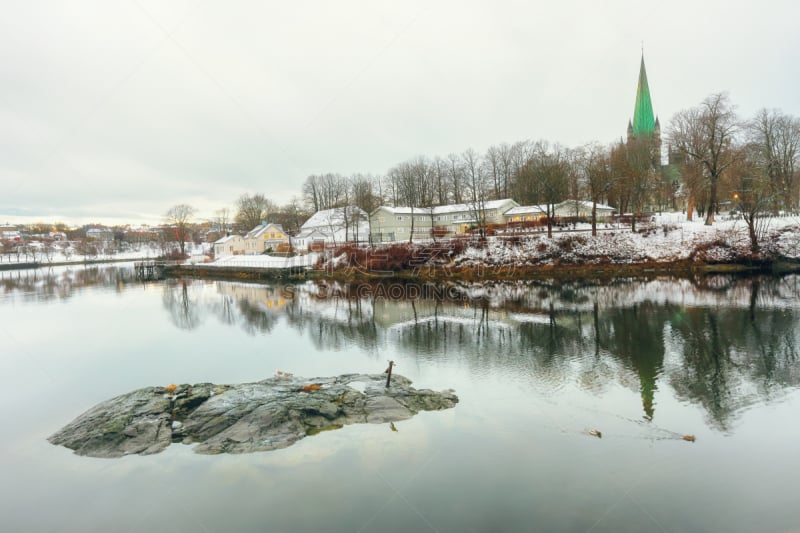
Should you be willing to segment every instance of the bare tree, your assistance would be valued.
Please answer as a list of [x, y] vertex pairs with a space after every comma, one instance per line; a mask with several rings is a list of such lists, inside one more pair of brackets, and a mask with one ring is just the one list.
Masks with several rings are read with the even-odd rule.
[[486, 172], [490, 178], [493, 198], [500, 198], [503, 190], [502, 163], [502, 156], [500, 148], [496, 146], [490, 146], [487, 150], [484, 160]]
[[237, 211], [235, 219], [237, 224], [243, 229], [248, 231], [259, 225], [263, 221], [267, 221], [272, 212], [276, 210], [275, 204], [264, 195], [260, 193], [254, 194], [244, 194], [239, 197], [236, 203]]
[[768, 178], [773, 197], [777, 203], [776, 208], [793, 209], [798, 206], [798, 175], [796, 169], [800, 163], [800, 120], [776, 110], [761, 109], [747, 125], [748, 138], [752, 149], [751, 154], [756, 160], [752, 161], [759, 166]]
[[411, 208], [411, 224], [409, 238], [409, 242], [413, 241], [415, 231], [416, 221], [414, 210], [423, 205], [430, 196], [431, 188], [430, 176], [428, 170], [428, 161], [421, 156], [414, 159], [401, 163], [389, 171], [389, 175], [393, 176], [398, 194], [398, 200]]
[[449, 163], [447, 172], [451, 190], [453, 203], [459, 204], [463, 202], [463, 190], [464, 174], [462, 162], [459, 155], [452, 153], [448, 155], [448, 161]]
[[174, 227], [175, 232], [175, 236], [179, 243], [180, 253], [183, 256], [185, 252], [185, 242], [186, 238], [190, 233], [190, 226], [191, 220], [197, 210], [193, 207], [186, 204], [177, 204], [169, 209], [164, 216], [166, 223]]
[[610, 150], [595, 144], [586, 147], [583, 153], [583, 157], [582, 162], [586, 179], [587, 188], [592, 205], [592, 212], [591, 223], [593, 236], [597, 236], [597, 213], [596, 208], [598, 203], [607, 198], [609, 192], [613, 183], [613, 175], [611, 167], [611, 163]]
[[648, 198], [649, 186], [654, 180], [656, 172], [653, 167], [652, 144], [649, 139], [638, 139], [634, 138], [625, 143], [621, 142], [611, 150], [610, 159], [611, 169], [616, 181], [616, 189], [619, 200], [620, 207], [631, 212], [631, 231], [636, 232], [636, 220], [641, 213]]
[[479, 154], [471, 148], [463, 152], [461, 156], [463, 164], [467, 202], [480, 234], [481, 238], [485, 237], [486, 219], [487, 182], [483, 162]]
[[525, 140], [516, 142], [510, 147], [508, 155], [511, 167], [511, 176], [515, 175], [525, 166], [532, 155], [535, 145], [529, 141]]
[[328, 173], [323, 175], [314, 175], [308, 176], [303, 186], [303, 196], [305, 201], [309, 208], [316, 212], [346, 205], [346, 197], [349, 189], [348, 179], [339, 174]]
[[750, 143], [741, 148], [741, 155], [730, 169], [734, 190], [733, 195], [735, 206], [741, 213], [742, 218], [748, 229], [751, 251], [757, 254], [760, 250], [760, 242], [768, 229], [771, 218], [769, 210], [774, 204], [776, 200], [768, 167], [763, 165], [762, 152], [762, 146], [755, 143]]
[[349, 192], [350, 202], [367, 213], [371, 213], [376, 208], [383, 204], [383, 200], [377, 192], [376, 187], [380, 180], [371, 175], [361, 174], [355, 174], [350, 177], [349, 182], [350, 194]]
[[400, 206], [400, 197], [398, 184], [399, 182], [399, 170], [397, 166], [390, 169], [381, 179], [382, 186], [381, 188], [383, 192], [382, 196], [382, 200], [393, 206]]
[[448, 162], [438, 156], [433, 159], [431, 166], [431, 171], [433, 175], [433, 188], [435, 195], [435, 205], [446, 205], [449, 201], [448, 174]]
[[224, 207], [219, 209], [214, 212], [214, 218], [213, 223], [217, 226], [218, 230], [222, 232], [226, 232], [230, 230], [231, 216], [231, 211], [229, 207]]
[[289, 202], [275, 211], [272, 217], [274, 222], [281, 225], [285, 231], [291, 234], [298, 232], [303, 223], [311, 215], [303, 208], [302, 201], [296, 196], [291, 198]]
[[713, 225], [714, 216], [718, 208], [717, 192], [720, 179], [725, 171], [734, 163], [737, 156], [734, 143], [739, 126], [737, 117], [727, 95], [723, 93], [717, 93], [708, 97], [697, 107], [681, 111], [672, 118], [668, 133], [673, 149], [681, 154], [689, 161], [697, 163], [701, 168], [708, 187], [708, 203], [705, 225]]
[[562, 200], [567, 190], [567, 178], [569, 171], [569, 165], [563, 148], [557, 145], [551, 148], [545, 141], [538, 141], [534, 147], [526, 164], [518, 170], [515, 176], [515, 190], [522, 203], [545, 205], [546, 220], [548, 231], [548, 237], [552, 237], [553, 220], [555, 212], [555, 204]]
[[309, 175], [306, 179], [303, 185], [302, 190], [303, 197], [306, 204], [313, 212], [319, 211], [321, 202], [320, 195], [319, 177], [315, 175]]

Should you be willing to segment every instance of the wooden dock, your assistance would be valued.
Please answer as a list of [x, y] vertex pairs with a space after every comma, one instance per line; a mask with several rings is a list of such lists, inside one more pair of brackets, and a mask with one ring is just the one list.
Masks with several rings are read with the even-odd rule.
[[135, 274], [138, 280], [153, 280], [164, 279], [164, 273], [165, 269], [168, 265], [167, 261], [152, 260], [148, 261], [135, 262], [134, 266]]

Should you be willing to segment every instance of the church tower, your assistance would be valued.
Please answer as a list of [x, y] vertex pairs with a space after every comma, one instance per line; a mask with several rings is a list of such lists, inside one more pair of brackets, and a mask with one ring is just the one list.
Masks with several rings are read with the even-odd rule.
[[654, 161], [654, 168], [660, 167], [661, 159], [661, 131], [659, 119], [654, 114], [646, 71], [644, 59], [642, 54], [639, 74], [633, 118], [628, 124], [627, 135], [628, 143], [635, 139], [648, 139], [653, 143]]

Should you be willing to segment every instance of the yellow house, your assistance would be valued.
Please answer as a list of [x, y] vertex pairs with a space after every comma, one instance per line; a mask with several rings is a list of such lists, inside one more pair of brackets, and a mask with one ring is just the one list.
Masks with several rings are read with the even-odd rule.
[[263, 222], [248, 233], [244, 238], [245, 250], [245, 254], [261, 254], [268, 250], [275, 251], [282, 245], [289, 246], [289, 237], [280, 225], [272, 223]]

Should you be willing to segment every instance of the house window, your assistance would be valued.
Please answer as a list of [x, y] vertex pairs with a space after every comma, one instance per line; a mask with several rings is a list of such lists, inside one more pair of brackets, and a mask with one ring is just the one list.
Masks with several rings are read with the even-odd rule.
[[379, 217], [378, 219], [381, 223], [385, 222], [385, 217]]
[[398, 216], [396, 217], [397, 221], [402, 221], [403, 219], [403, 217], [402, 216]]

